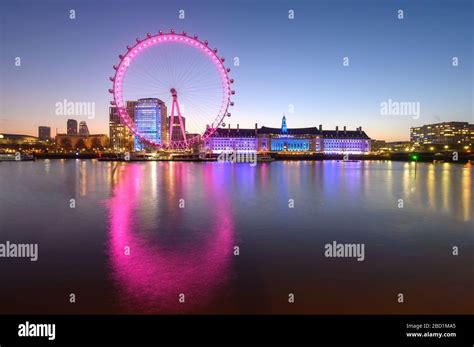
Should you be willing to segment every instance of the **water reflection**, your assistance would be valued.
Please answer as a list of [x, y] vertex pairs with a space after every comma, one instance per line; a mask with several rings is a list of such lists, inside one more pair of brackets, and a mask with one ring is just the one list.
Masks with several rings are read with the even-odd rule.
[[[271, 300], [282, 295], [275, 283], [290, 284], [310, 293], [322, 293], [337, 302], [351, 295], [342, 284], [352, 277], [343, 266], [339, 270], [345, 275], [335, 276], [326, 263], [324, 267], [317, 245], [326, 240], [361, 240], [371, 249], [372, 259], [365, 263], [364, 275], [356, 280], [371, 288], [378, 268], [389, 268], [393, 278], [384, 278], [384, 284], [389, 292], [397, 285], [402, 266], [398, 256], [411, 247], [422, 250], [412, 254], [410, 269], [428, 274], [423, 283], [413, 280], [408, 284], [419, 290], [430, 282], [430, 287], [436, 288], [436, 276], [431, 277], [428, 268], [445, 269], [433, 247], [451, 243], [446, 241], [449, 233], [457, 237], [472, 224], [472, 170], [471, 166], [425, 164], [386, 162], [334, 162], [266, 163], [253, 167], [244, 164], [194, 163], [144, 163], [102, 164], [105, 180], [90, 167], [83, 169], [89, 183], [91, 174], [97, 175], [96, 181], [108, 180], [111, 194], [107, 204], [109, 228], [108, 253], [111, 279], [116, 291], [114, 298], [120, 305], [120, 313], [212, 313], [219, 306], [220, 312], [241, 313], [234, 302], [223, 302], [223, 292], [243, 297], [250, 308], [246, 313], [260, 312], [267, 313], [270, 307], [279, 307]], [[309, 280], [316, 275], [320, 278], [330, 278], [339, 289], [327, 293], [323, 283]], [[238, 266], [233, 266], [235, 239], [245, 245], [245, 255], [240, 255]], [[458, 269], [455, 280], [465, 277], [467, 267], [465, 262]], [[314, 264], [312, 276], [300, 269], [303, 264]], [[295, 199], [295, 208], [291, 211], [287, 205], [290, 198]], [[178, 301], [179, 293], [185, 293], [185, 305]], [[397, 208], [400, 197], [404, 200], [404, 209]], [[258, 285], [266, 289], [258, 297]], [[125, 247], [130, 247], [130, 255], [125, 255]], [[365, 312], [363, 308], [354, 308], [354, 312]], [[269, 306], [258, 306], [267, 300]], [[418, 253], [431, 255], [418, 258]], [[317, 298], [310, 297], [313, 302], [317, 306]], [[368, 295], [389, 295], [385, 292]], [[458, 298], [465, 297], [463, 292], [459, 292]], [[281, 306], [284, 314], [287, 306]], [[371, 306], [376, 313], [379, 308]]]
[[472, 164], [466, 164], [462, 172], [462, 186], [461, 190], [462, 194], [462, 210], [461, 208], [463, 221], [469, 221], [471, 218], [471, 212], [474, 208], [472, 201], [473, 201], [472, 196], [472, 192], [471, 192], [473, 184], [472, 179]]
[[[208, 165], [202, 170], [189, 172], [189, 163], [160, 163], [146, 167], [139, 164], [128, 164], [121, 170], [109, 204], [110, 237], [109, 254], [113, 280], [118, 288], [120, 304], [125, 312], [194, 312], [200, 307], [205, 307], [229, 278], [233, 246], [233, 222], [228, 197], [222, 194], [224, 182], [220, 173], [216, 174], [216, 166]], [[207, 200], [195, 201], [191, 198], [184, 200], [186, 204], [199, 204], [180, 209], [178, 196], [184, 196], [177, 192], [185, 187], [186, 182], [193, 182], [193, 189], [201, 190]], [[154, 219], [152, 230], [147, 234], [141, 230], [143, 217], [150, 218], [150, 212]], [[201, 209], [205, 215], [198, 216], [188, 213], [186, 209]], [[153, 212], [163, 204], [167, 205], [164, 214]], [[181, 304], [178, 300], [179, 293], [185, 293], [186, 304]], [[125, 247], [130, 247], [130, 255], [125, 255]], [[206, 209], [206, 205], [215, 207]], [[198, 227], [192, 227], [195, 221]]]

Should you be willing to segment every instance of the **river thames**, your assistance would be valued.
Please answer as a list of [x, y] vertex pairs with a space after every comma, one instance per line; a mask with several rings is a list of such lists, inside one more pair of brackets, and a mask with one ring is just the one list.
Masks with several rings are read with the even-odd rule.
[[[380, 161], [341, 162], [335, 161], [259, 163], [256, 167], [243, 163], [141, 162], [120, 163], [91, 160], [37, 160], [33, 162], [0, 162], [0, 242], [38, 243], [38, 261], [0, 257], [0, 314], [37, 313], [111, 313], [336, 314], [408, 313], [457, 314], [474, 312], [474, 249], [473, 198], [474, 167], [469, 164], [417, 164], [415, 177], [415, 163]], [[325, 257], [324, 246], [335, 241], [341, 243], [359, 243], [365, 246], [365, 259]], [[403, 304], [396, 301], [399, 293], [405, 298]], [[76, 302], [70, 303], [70, 294], [75, 294]], [[294, 303], [289, 303], [289, 294], [294, 294]]]

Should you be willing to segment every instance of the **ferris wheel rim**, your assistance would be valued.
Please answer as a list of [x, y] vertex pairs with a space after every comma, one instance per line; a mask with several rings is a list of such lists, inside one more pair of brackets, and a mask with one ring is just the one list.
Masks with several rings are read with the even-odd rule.
[[228, 112], [229, 107], [233, 104], [231, 97], [235, 92], [230, 88], [234, 80], [229, 78], [230, 69], [225, 67], [224, 62], [224, 58], [217, 55], [217, 48], [213, 49], [209, 48], [207, 40], [203, 41], [199, 40], [197, 35], [189, 36], [184, 32], [180, 34], [172, 30], [169, 32], [160, 32], [154, 35], [148, 33], [145, 39], [136, 39], [136, 43], [132, 46], [127, 46], [127, 52], [123, 55], [119, 55], [120, 61], [118, 66], [114, 65], [115, 73], [114, 77], [110, 78], [113, 83], [113, 88], [108, 91], [113, 94], [114, 101], [113, 102], [121, 119], [132, 133], [146, 143], [158, 147], [162, 147], [181, 148], [181, 141], [176, 141], [169, 139], [168, 144], [160, 144], [148, 139], [137, 131], [132, 120], [127, 110], [127, 100], [123, 100], [123, 82], [126, 72], [132, 61], [148, 48], [155, 45], [170, 42], [182, 43], [195, 48], [208, 55], [210, 60], [216, 67], [222, 84], [223, 98], [218, 113], [212, 123], [196, 136], [189, 139], [190, 143], [194, 143], [198, 138], [204, 141], [214, 133], [223, 122], [226, 115], [231, 116]]

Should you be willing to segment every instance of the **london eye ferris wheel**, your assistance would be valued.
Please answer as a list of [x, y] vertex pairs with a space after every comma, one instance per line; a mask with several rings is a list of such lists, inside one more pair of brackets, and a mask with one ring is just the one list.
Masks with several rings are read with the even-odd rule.
[[[113, 82], [113, 88], [108, 91], [113, 94], [115, 106], [122, 121], [140, 141], [153, 146], [165, 148], [186, 148], [201, 140], [205, 141], [220, 126], [225, 126], [224, 118], [231, 115], [228, 110], [233, 104], [230, 97], [235, 93], [230, 86], [234, 81], [229, 77], [230, 69], [224, 66], [225, 58], [219, 57], [217, 48], [210, 48], [208, 41], [200, 41], [197, 35], [190, 36], [185, 32], [179, 34], [172, 30], [166, 33], [161, 31], [155, 35], [148, 33], [144, 39], [137, 38], [134, 46], [127, 46], [127, 53], [119, 56], [120, 60], [119, 65], [114, 65], [115, 75], [109, 79]], [[138, 127], [127, 102], [150, 98], [159, 100], [162, 105], [166, 105], [167, 119], [161, 126], [166, 128], [161, 137], [152, 136]]]

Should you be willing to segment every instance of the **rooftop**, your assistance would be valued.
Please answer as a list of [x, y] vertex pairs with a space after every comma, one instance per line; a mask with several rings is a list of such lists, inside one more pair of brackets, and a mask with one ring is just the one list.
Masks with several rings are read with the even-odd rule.
[[287, 128], [287, 133], [283, 134], [281, 128], [273, 128], [262, 126], [258, 131], [259, 134], [273, 134], [292, 135], [320, 135], [319, 129], [317, 127], [299, 128]]
[[[292, 136], [321, 136], [325, 138], [369, 139], [369, 137], [363, 130], [324, 130], [320, 131], [317, 127], [299, 128], [287, 128], [287, 133], [283, 133], [281, 128], [272, 128], [264, 126], [257, 130], [257, 135], [269, 135]], [[212, 136], [215, 137], [256, 137], [256, 129], [224, 128], [218, 128]]]
[[226, 128], [219, 128], [218, 127], [212, 136], [215, 137], [255, 137], [255, 129], [250, 129], [230, 128], [232, 129]]

